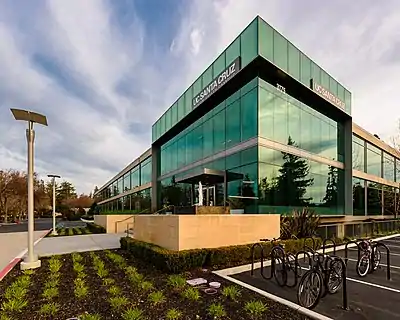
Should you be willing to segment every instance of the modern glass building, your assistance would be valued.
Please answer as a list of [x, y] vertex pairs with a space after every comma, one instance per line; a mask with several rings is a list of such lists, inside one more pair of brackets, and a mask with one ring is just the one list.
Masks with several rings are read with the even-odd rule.
[[351, 92], [263, 20], [257, 16], [248, 26], [218, 57], [156, 122], [152, 127], [152, 147], [100, 188], [97, 195], [102, 213], [156, 212], [166, 205], [172, 205], [174, 213], [189, 213], [193, 205], [216, 206], [228, 205], [232, 208], [241, 208], [246, 213], [285, 213], [297, 208], [310, 207], [323, 216], [364, 216], [375, 215], [394, 216], [400, 208], [400, 153], [390, 147], [352, 122]]

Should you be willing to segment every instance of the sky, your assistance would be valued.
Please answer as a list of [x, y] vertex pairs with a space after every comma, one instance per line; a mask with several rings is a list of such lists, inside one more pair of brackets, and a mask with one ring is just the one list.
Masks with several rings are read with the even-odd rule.
[[258, 14], [353, 93], [352, 109], [353, 121], [386, 141], [397, 132], [400, 110], [397, 99], [400, 85], [400, 2], [396, 0], [363, 0], [362, 5], [357, 1], [340, 0], [323, 3], [319, 0], [94, 0], [19, 0], [1, 0], [0, 8], [0, 168], [26, 169], [26, 150], [25, 123], [13, 120], [10, 108], [21, 108], [46, 114], [49, 127], [36, 126], [35, 155], [35, 171], [44, 179], [48, 173], [58, 174], [75, 185], [79, 193], [92, 191], [95, 185], [101, 186], [148, 148], [151, 142], [151, 126], [176, 99]]

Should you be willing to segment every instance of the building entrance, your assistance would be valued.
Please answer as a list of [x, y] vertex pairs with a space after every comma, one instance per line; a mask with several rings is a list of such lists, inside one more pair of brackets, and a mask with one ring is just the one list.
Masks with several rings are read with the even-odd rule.
[[215, 185], [212, 185], [208, 186], [197, 186], [196, 189], [196, 203], [200, 205], [209, 206], [215, 206], [216, 204], [216, 189]]

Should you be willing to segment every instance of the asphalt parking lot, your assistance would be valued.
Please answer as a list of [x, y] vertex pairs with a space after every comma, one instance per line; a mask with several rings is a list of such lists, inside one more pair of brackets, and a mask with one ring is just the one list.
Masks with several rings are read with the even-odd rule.
[[[389, 247], [390, 251], [390, 267], [391, 279], [387, 280], [387, 255], [383, 249], [380, 268], [373, 273], [361, 278], [356, 274], [357, 248], [349, 248], [348, 254], [347, 275], [347, 280], [348, 310], [344, 310], [342, 306], [343, 297], [342, 290], [332, 295], [328, 295], [321, 299], [319, 304], [312, 310], [320, 314], [333, 319], [348, 320], [376, 320], [380, 319], [391, 320], [400, 320], [400, 236], [381, 241]], [[263, 279], [260, 274], [260, 269], [255, 269], [253, 277], [249, 271], [228, 275], [233, 278], [291, 302], [297, 303], [297, 288], [280, 287], [274, 279], [270, 280]], [[335, 253], [339, 256], [344, 257], [344, 249]], [[265, 268], [265, 274], [270, 274], [270, 267]], [[293, 280], [289, 278], [290, 284]]]

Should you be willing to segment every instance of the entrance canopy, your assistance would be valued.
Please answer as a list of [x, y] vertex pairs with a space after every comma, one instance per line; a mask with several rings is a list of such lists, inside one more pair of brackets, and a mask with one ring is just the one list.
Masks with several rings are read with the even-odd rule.
[[213, 185], [226, 182], [243, 179], [244, 175], [240, 173], [237, 173], [225, 171], [204, 168], [199, 172], [190, 174], [176, 179], [176, 183], [180, 183], [197, 184], [201, 181], [202, 184], [207, 185]]

